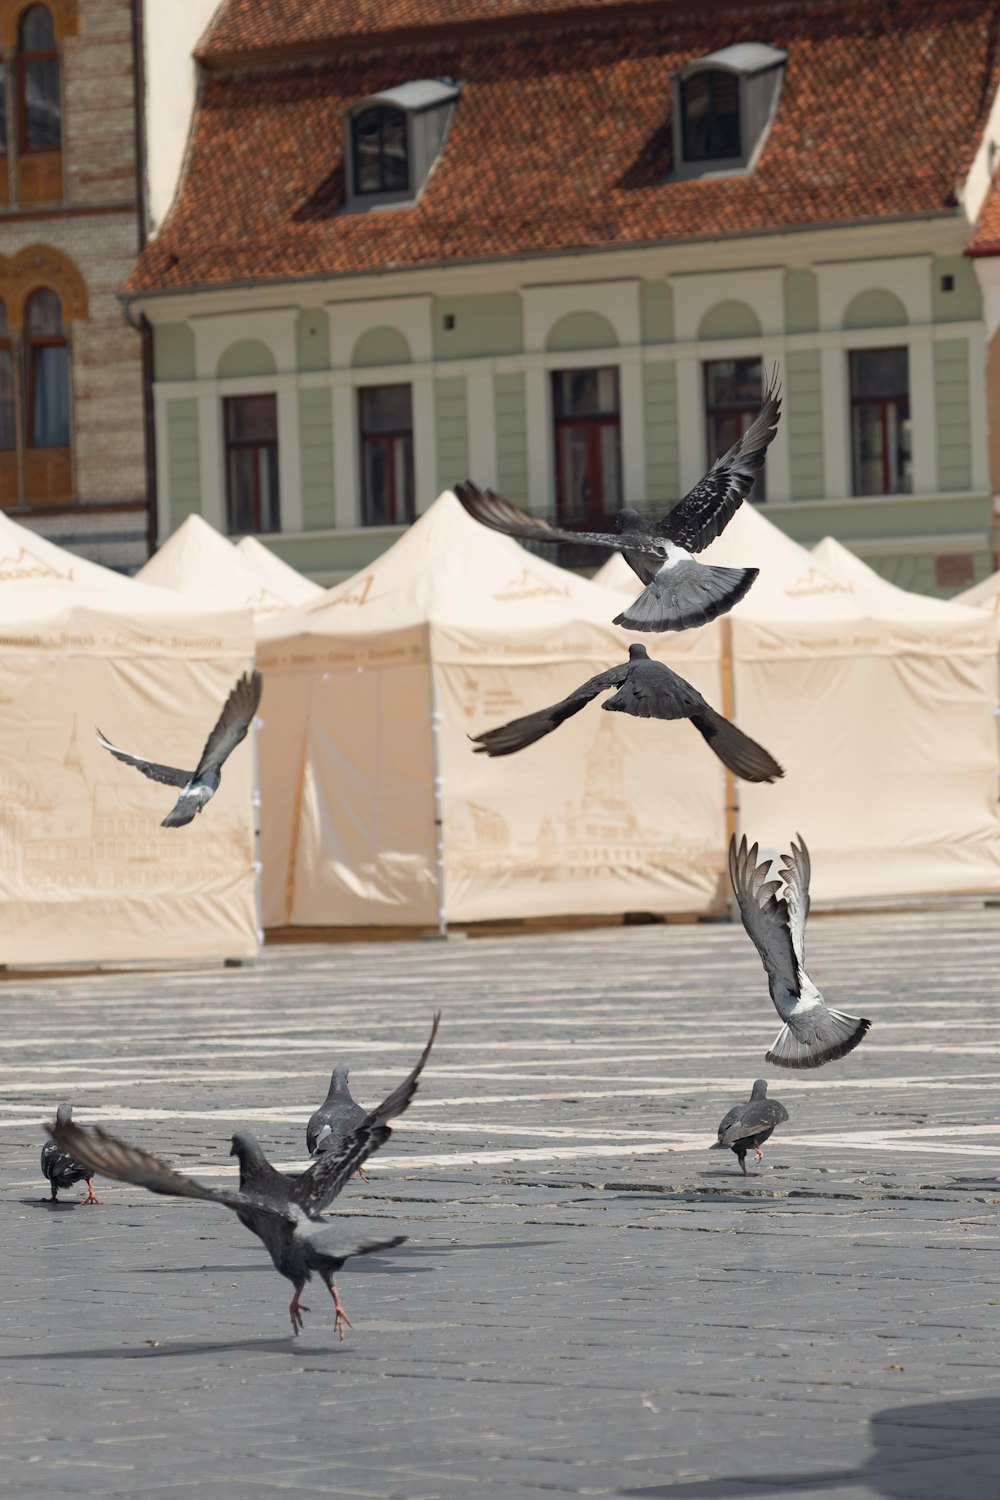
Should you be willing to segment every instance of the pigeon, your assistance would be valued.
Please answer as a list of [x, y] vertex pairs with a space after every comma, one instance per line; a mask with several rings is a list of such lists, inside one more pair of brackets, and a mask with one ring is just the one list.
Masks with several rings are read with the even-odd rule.
[[[55, 1141], [49, 1138], [41, 1150], [41, 1170], [51, 1187], [51, 1196], [43, 1201], [53, 1203], [57, 1202], [57, 1193], [60, 1188], [67, 1190], [81, 1180], [86, 1180], [89, 1196], [81, 1202], [85, 1205], [100, 1203], [93, 1190], [93, 1171], [76, 1160]], [[66, 1102], [58, 1106], [56, 1117], [57, 1123], [61, 1126], [69, 1124], [72, 1116], [72, 1106]]]
[[376, 1240], [333, 1226], [319, 1214], [336, 1197], [355, 1169], [393, 1134], [388, 1122], [408, 1108], [436, 1035], [441, 1013], [434, 1015], [430, 1037], [416, 1066], [402, 1083], [346, 1137], [340, 1149], [324, 1153], [307, 1169], [291, 1181], [269, 1163], [252, 1135], [240, 1131], [232, 1137], [230, 1154], [239, 1157], [241, 1189], [212, 1188], [176, 1171], [164, 1161], [97, 1128], [86, 1130], [68, 1121], [46, 1126], [59, 1146], [106, 1176], [147, 1188], [150, 1192], [216, 1202], [235, 1211], [241, 1222], [262, 1240], [277, 1271], [296, 1288], [288, 1310], [294, 1335], [303, 1327], [301, 1293], [314, 1271], [325, 1281], [335, 1304], [335, 1329], [342, 1340], [348, 1322], [333, 1277], [348, 1258], [394, 1247], [404, 1242], [405, 1236]]
[[765, 388], [761, 410], [751, 425], [688, 494], [661, 519], [650, 524], [632, 507], [617, 511], [617, 534], [564, 530], [520, 508], [490, 490], [483, 491], [469, 481], [455, 486], [454, 492], [468, 514], [481, 523], [508, 536], [535, 542], [582, 542], [619, 550], [646, 588], [613, 622], [640, 633], [680, 630], [706, 624], [730, 610], [745, 595], [758, 575], [759, 569], [703, 564], [692, 557], [715, 540], [751, 491], [780, 417], [780, 394], [774, 374]]
[[255, 670], [240, 677], [228, 697], [221, 713], [206, 742], [196, 769], [191, 772], [156, 763], [117, 748], [97, 729], [99, 743], [119, 760], [134, 767], [152, 780], [182, 789], [175, 805], [161, 823], [162, 827], [179, 827], [190, 823], [217, 791], [221, 782], [221, 768], [228, 757], [245, 737], [258, 707], [262, 684], [261, 674]]
[[785, 774], [782, 768], [769, 753], [711, 707], [694, 687], [662, 663], [650, 659], [644, 646], [635, 642], [629, 648], [629, 662], [594, 676], [560, 702], [473, 737], [476, 752], [494, 756], [511, 754], [536, 742], [586, 706], [597, 694], [616, 688], [614, 696], [600, 705], [606, 710], [627, 713], [638, 717], [668, 719], [689, 718], [713, 751], [736, 776], [755, 782], [771, 782]]
[[[311, 1156], [316, 1157], [321, 1153], [336, 1148], [350, 1131], [365, 1118], [366, 1111], [353, 1099], [348, 1086], [349, 1069], [340, 1064], [333, 1070], [326, 1098], [318, 1110], [314, 1112], [308, 1123], [306, 1136], [307, 1148]], [[363, 1180], [368, 1180], [364, 1168], [360, 1167], [357, 1174]]]
[[[729, 870], [744, 925], [757, 949], [768, 977], [771, 997], [784, 1025], [764, 1059], [773, 1065], [793, 1069], [815, 1068], [848, 1054], [862, 1042], [872, 1023], [829, 1007], [804, 969], [804, 931], [809, 908], [810, 855], [800, 834], [791, 845], [791, 855], [783, 855], [779, 879], [767, 880], [770, 861], [758, 862], [758, 844], [748, 847], [745, 835], [738, 848], [734, 834], [729, 845]], [[784, 880], [785, 896], [776, 897]]]
[[768, 1085], [766, 1080], [755, 1080], [750, 1099], [747, 1103], [735, 1106], [725, 1115], [718, 1128], [718, 1138], [711, 1149], [731, 1149], [737, 1157], [743, 1174], [748, 1176], [744, 1161], [749, 1148], [753, 1147], [757, 1162], [763, 1160], [763, 1143], [769, 1138], [776, 1126], [789, 1118], [787, 1111], [780, 1102], [766, 1099]]

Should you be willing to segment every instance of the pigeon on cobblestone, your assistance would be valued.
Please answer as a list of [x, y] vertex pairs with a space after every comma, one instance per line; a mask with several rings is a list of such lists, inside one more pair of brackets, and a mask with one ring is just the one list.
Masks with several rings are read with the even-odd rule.
[[[93, 1191], [93, 1171], [76, 1160], [50, 1138], [41, 1149], [41, 1165], [42, 1173], [50, 1183], [51, 1195], [45, 1202], [56, 1203], [58, 1189], [67, 1190], [81, 1180], [87, 1181], [88, 1197], [81, 1202], [85, 1205], [101, 1203]], [[60, 1126], [69, 1124], [72, 1116], [72, 1106], [66, 1102], [58, 1106], [56, 1120]]]
[[577, 532], [556, 527], [488, 490], [484, 492], [468, 481], [453, 490], [466, 511], [477, 521], [508, 536], [536, 542], [591, 544], [619, 550], [646, 588], [639, 598], [613, 622], [641, 633], [680, 630], [708, 623], [729, 610], [744, 596], [758, 575], [759, 569], [702, 564], [692, 556], [717, 538], [749, 493], [764, 463], [767, 447], [775, 435], [780, 414], [780, 396], [773, 376], [766, 387], [760, 412], [750, 426], [689, 493], [660, 520], [651, 524], [631, 507], [617, 512], [617, 533]]
[[498, 756], [514, 753], [536, 742], [586, 706], [599, 693], [617, 689], [614, 696], [602, 703], [602, 709], [648, 718], [690, 720], [712, 750], [735, 775], [752, 782], [771, 782], [784, 775], [783, 769], [768, 752], [713, 709], [694, 687], [664, 664], [650, 658], [643, 644], [629, 645], [629, 661], [591, 678], [560, 702], [472, 737], [477, 753]]
[[[348, 1084], [349, 1070], [345, 1065], [339, 1065], [333, 1070], [328, 1091], [323, 1104], [313, 1114], [308, 1122], [306, 1136], [308, 1152], [314, 1157], [324, 1152], [337, 1148], [343, 1139], [365, 1118], [366, 1112], [352, 1097]], [[357, 1173], [364, 1180], [368, 1179], [362, 1166]]]
[[158, 1158], [98, 1129], [85, 1130], [69, 1122], [47, 1126], [57, 1143], [95, 1170], [115, 1179], [141, 1186], [155, 1193], [212, 1201], [234, 1210], [242, 1223], [262, 1240], [277, 1271], [294, 1284], [295, 1292], [288, 1310], [295, 1335], [303, 1327], [301, 1293], [314, 1271], [325, 1281], [335, 1304], [335, 1328], [342, 1340], [345, 1326], [350, 1326], [333, 1279], [347, 1258], [397, 1246], [406, 1236], [376, 1241], [334, 1226], [319, 1217], [354, 1172], [393, 1133], [388, 1122], [403, 1112], [411, 1102], [436, 1035], [441, 1014], [436, 1012], [428, 1041], [415, 1068], [400, 1085], [355, 1128], [338, 1150], [324, 1153], [295, 1179], [288, 1179], [267, 1161], [253, 1136], [242, 1131], [233, 1136], [231, 1152], [240, 1159], [241, 1190], [209, 1187], [179, 1173]]
[[741, 1170], [746, 1176], [745, 1157], [751, 1146], [759, 1163], [763, 1158], [762, 1144], [769, 1138], [776, 1126], [789, 1118], [787, 1111], [779, 1101], [766, 1099], [768, 1084], [765, 1080], [756, 1080], [753, 1085], [750, 1100], [743, 1104], [735, 1106], [725, 1115], [718, 1128], [718, 1138], [711, 1149], [731, 1149], [737, 1156]]
[[262, 685], [260, 672], [242, 674], [230, 693], [219, 717], [206, 742], [196, 769], [191, 772], [167, 766], [133, 755], [114, 746], [97, 730], [98, 741], [117, 759], [134, 767], [152, 780], [182, 789], [174, 806], [160, 824], [164, 827], [179, 827], [190, 823], [214, 795], [221, 782], [221, 768], [228, 757], [245, 737], [258, 707]]
[[[869, 1030], [871, 1022], [830, 1008], [806, 972], [804, 965], [804, 931], [809, 908], [810, 859], [804, 840], [798, 834], [798, 845], [792, 842], [790, 855], [783, 855], [779, 879], [768, 880], [770, 861], [758, 862], [758, 844], [748, 847], [745, 835], [738, 848], [734, 834], [729, 845], [729, 869], [743, 924], [757, 949], [767, 973], [771, 998], [784, 1025], [764, 1059], [776, 1066], [793, 1069], [814, 1068], [846, 1055], [859, 1045]], [[784, 881], [785, 896], [776, 897]]]

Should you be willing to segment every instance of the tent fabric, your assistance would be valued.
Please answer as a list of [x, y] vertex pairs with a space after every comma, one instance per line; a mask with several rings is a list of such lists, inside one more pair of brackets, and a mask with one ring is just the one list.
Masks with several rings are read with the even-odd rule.
[[241, 552], [199, 515], [191, 513], [135, 576], [142, 583], [178, 592], [189, 597], [236, 609], [251, 609], [256, 621], [280, 614], [292, 606], [306, 602], [322, 591], [274, 557], [272, 568], [254, 552]]
[[[997, 762], [993, 712], [996, 701], [996, 643], [988, 616], [896, 589], [836, 545], [811, 553], [780, 532], [756, 507], [744, 505], [702, 557], [708, 562], [759, 566], [761, 576], [723, 622], [723, 641], [731, 654], [735, 716], [741, 728], [765, 744], [786, 768], [786, 778], [771, 787], [738, 783], [736, 828], [767, 850], [787, 849], [789, 839], [800, 830], [813, 856], [813, 896], [844, 901], [1000, 890], [1000, 843], [997, 813]], [[640, 585], [617, 553], [594, 580], [634, 597]]]
[[257, 951], [250, 755], [234, 755], [207, 817], [180, 831], [158, 827], [170, 804], [171, 789], [155, 784], [114, 760], [96, 741], [96, 725], [125, 747], [151, 751], [172, 764], [193, 766], [225, 695], [252, 655], [252, 622], [248, 611], [198, 607], [169, 592], [136, 582], [75, 556], [0, 514], [0, 697], [4, 705], [0, 783], [0, 895], [6, 963], [42, 963], [170, 957], [243, 957]]
[[993, 617], [997, 633], [1000, 634], [1000, 570], [954, 597], [950, 603], [980, 609]]
[[245, 565], [272, 597], [279, 599], [287, 606], [295, 606], [312, 602], [324, 595], [323, 587], [299, 573], [253, 536], [245, 536], [236, 545], [236, 551]]
[[[260, 743], [265, 924], [417, 924], [634, 910], [708, 912], [724, 905], [725, 820], [722, 768], [689, 724], [621, 722], [594, 703], [547, 738], [515, 756], [493, 759], [474, 753], [467, 736], [558, 699], [598, 672], [625, 659], [630, 637], [610, 623], [619, 606], [614, 594], [539, 558], [472, 521], [448, 491], [367, 569], [326, 592], [318, 602], [259, 625], [258, 664], [265, 676], [265, 711]], [[719, 632], [711, 629], [668, 641], [646, 638], [653, 654], [664, 655], [713, 702], [721, 706]]]

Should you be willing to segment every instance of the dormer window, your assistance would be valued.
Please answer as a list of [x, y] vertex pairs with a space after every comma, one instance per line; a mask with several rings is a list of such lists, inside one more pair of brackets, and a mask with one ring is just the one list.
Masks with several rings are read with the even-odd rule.
[[413, 81], [369, 97], [354, 106], [347, 117], [346, 182], [346, 208], [349, 212], [416, 202], [441, 154], [460, 87], [451, 80], [430, 79]]
[[776, 109], [787, 53], [764, 43], [744, 43], [734, 45], [688, 63], [679, 73], [674, 92], [674, 136], [677, 151], [673, 179], [751, 171], [759, 155]]

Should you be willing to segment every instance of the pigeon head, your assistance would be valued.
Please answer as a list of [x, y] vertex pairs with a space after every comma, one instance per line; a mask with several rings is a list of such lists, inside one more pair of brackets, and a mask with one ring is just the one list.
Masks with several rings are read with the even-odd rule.
[[72, 1105], [68, 1103], [63, 1103], [58, 1106], [56, 1117], [56, 1121], [58, 1125], [66, 1125], [70, 1123], [72, 1116]]
[[238, 1157], [241, 1162], [252, 1160], [261, 1155], [261, 1149], [256, 1137], [250, 1132], [241, 1131], [234, 1134], [232, 1138], [230, 1155]]
[[619, 510], [616, 517], [616, 524], [618, 532], [625, 532], [644, 529], [643, 517], [634, 509], [626, 507]]
[[339, 1094], [349, 1092], [348, 1087], [349, 1068], [344, 1065], [339, 1065], [333, 1069], [330, 1082], [329, 1094]]
[[755, 1100], [765, 1098], [767, 1093], [768, 1084], [766, 1080], [760, 1079], [755, 1081], [752, 1088], [751, 1099]]
[[629, 661], [648, 660], [648, 652], [644, 645], [637, 643], [632, 643], [629, 647]]

